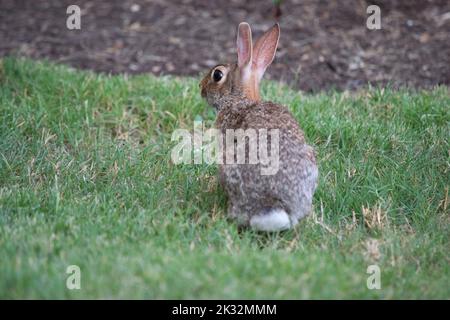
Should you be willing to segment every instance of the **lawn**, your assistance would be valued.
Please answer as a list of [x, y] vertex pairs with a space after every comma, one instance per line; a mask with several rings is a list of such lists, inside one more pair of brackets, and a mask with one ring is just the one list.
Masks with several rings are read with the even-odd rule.
[[[172, 77], [99, 75], [45, 63], [7, 58], [0, 61], [0, 298], [288, 298], [293, 299], [326, 298], [450, 298], [450, 226], [449, 173], [450, 94], [446, 86], [424, 91], [371, 88], [355, 93], [331, 92], [312, 95], [300, 93], [275, 82], [264, 82], [262, 97], [287, 105], [299, 121], [310, 143], [316, 146], [320, 170], [320, 183], [314, 199], [314, 212], [295, 229], [281, 234], [261, 234], [248, 230], [238, 231], [235, 224], [226, 218], [226, 198], [215, 177], [216, 165], [176, 165], [171, 162], [172, 132], [179, 127], [192, 130], [194, 120], [201, 118], [211, 126], [215, 114], [200, 97], [197, 79]], [[71, 265], [79, 266], [81, 273], [81, 290], [68, 290], [66, 268]], [[367, 288], [367, 267], [378, 265], [381, 273], [381, 290]]]

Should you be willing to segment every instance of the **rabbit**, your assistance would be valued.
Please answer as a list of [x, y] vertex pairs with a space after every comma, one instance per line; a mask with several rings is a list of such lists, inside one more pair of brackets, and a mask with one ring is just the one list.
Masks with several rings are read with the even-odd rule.
[[[228, 215], [237, 221], [238, 225], [264, 232], [277, 232], [294, 227], [300, 219], [308, 215], [312, 209], [312, 199], [318, 183], [318, 170], [314, 149], [306, 144], [304, 134], [293, 116], [286, 107], [269, 101], [261, 101], [259, 90], [259, 83], [265, 71], [274, 59], [280, 34], [280, 28], [278, 23], [265, 32], [253, 46], [252, 41], [251, 29], [248, 23], [243, 22], [238, 25], [237, 40], [237, 63], [220, 64], [211, 69], [200, 82], [201, 95], [217, 112], [215, 125], [219, 132], [226, 134], [228, 129], [253, 129], [257, 131], [277, 129], [279, 134], [278, 151], [279, 169], [273, 174], [261, 174], [262, 163], [237, 163], [224, 161], [219, 166], [219, 179], [228, 196]], [[267, 138], [272, 152], [276, 140]], [[246, 147], [246, 161], [250, 155]], [[257, 149], [261, 149], [261, 139]], [[225, 144], [221, 140], [221, 147]]]

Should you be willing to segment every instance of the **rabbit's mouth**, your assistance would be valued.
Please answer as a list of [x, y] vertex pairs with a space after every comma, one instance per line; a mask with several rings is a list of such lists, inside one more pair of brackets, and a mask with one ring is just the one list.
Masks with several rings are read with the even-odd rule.
[[208, 76], [205, 76], [201, 81], [199, 84], [200, 90], [201, 88], [200, 92], [202, 97], [205, 98], [207, 97], [207, 92], [206, 88], [208, 80]]
[[209, 105], [217, 110], [221, 109], [220, 108], [220, 97], [218, 97], [215, 93], [211, 93], [207, 91], [209, 90], [203, 89], [202, 88], [201, 93], [202, 98], [204, 98], [208, 104]]

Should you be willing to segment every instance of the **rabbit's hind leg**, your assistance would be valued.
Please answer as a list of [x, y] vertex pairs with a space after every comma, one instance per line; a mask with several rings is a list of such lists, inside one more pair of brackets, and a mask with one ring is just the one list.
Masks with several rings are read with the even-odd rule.
[[229, 200], [228, 211], [228, 217], [235, 221], [240, 226], [244, 226], [242, 227], [248, 226], [249, 222], [247, 211], [245, 208], [243, 208], [235, 203], [233, 203], [230, 198]]

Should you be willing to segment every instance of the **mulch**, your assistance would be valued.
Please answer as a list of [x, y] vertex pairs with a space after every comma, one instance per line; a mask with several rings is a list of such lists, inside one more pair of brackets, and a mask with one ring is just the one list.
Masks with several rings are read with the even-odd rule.
[[[235, 57], [235, 32], [239, 22], [247, 20], [252, 26], [254, 36], [258, 36], [277, 20], [281, 26], [280, 46], [274, 63], [267, 72], [267, 78], [283, 81], [296, 88], [309, 92], [332, 89], [343, 90], [354, 90], [370, 84], [427, 88], [440, 84], [450, 86], [450, 0], [353, 0], [349, 1], [283, 0], [278, 13], [272, 0], [247, 1], [241, 0], [215, 1], [193, 0], [167, 1], [159, 0], [145, 1], [134, 0], [106, 1], [58, 0], [40, 1], [18, 0], [0, 0], [0, 56], [21, 56], [54, 61], [75, 67], [109, 73], [198, 75], [219, 62], [233, 61]], [[66, 25], [66, 8], [75, 3], [82, 9], [81, 30], [67, 30]], [[381, 7], [381, 30], [366, 29], [367, 8], [371, 3]]]

